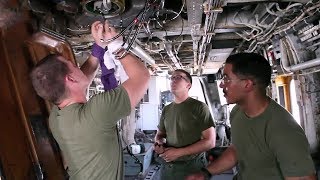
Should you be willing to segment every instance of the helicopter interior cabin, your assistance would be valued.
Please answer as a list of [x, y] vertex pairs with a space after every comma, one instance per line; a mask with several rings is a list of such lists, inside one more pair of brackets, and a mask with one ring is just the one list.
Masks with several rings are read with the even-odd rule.
[[[193, 85], [188, 95], [207, 104], [217, 126], [216, 148], [211, 151], [211, 158], [215, 158], [231, 143], [229, 118], [233, 105], [227, 103], [219, 86], [221, 82], [221, 70], [227, 58], [232, 54], [240, 52], [254, 52], [263, 55], [272, 66], [272, 81], [267, 94], [291, 113], [297, 122], [303, 129], [310, 145], [311, 154], [317, 170], [320, 171], [320, 71], [320, 2], [316, 0], [162, 0], [1, 0], [0, 5], [0, 71], [1, 93], [0, 114], [1, 118], [0, 135], [0, 180], [48, 179], [59, 180], [68, 177], [58, 145], [50, 132], [47, 121], [52, 105], [38, 96], [33, 89], [29, 75], [32, 68], [39, 60], [49, 54], [58, 53], [80, 67], [89, 56], [94, 41], [90, 33], [90, 27], [93, 22], [98, 20], [102, 22], [108, 20], [124, 37], [129, 46], [127, 50], [134, 54], [145, 64], [151, 75], [149, 87], [140, 103], [126, 120], [120, 122], [120, 132], [123, 137], [124, 147], [134, 144], [144, 145], [144, 150], [133, 154], [124, 149], [125, 173], [127, 179], [156, 179], [159, 167], [155, 162], [152, 146], [163, 107], [173, 101], [168, 78], [175, 69], [184, 69], [192, 75]], [[87, 98], [104, 91], [100, 78], [101, 69], [88, 89]], [[214, 179], [231, 179], [235, 171], [231, 170]]]

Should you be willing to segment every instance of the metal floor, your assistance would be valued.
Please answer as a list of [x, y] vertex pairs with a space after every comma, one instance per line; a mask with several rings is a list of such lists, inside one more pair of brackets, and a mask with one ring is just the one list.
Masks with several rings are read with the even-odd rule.
[[[150, 166], [150, 171], [149, 169], [148, 174], [143, 177], [135, 176], [127, 176], [126, 175], [125, 180], [160, 180], [158, 173], [159, 166], [153, 164], [153, 165]], [[211, 179], [212, 180], [232, 180], [233, 178], [233, 171], [231, 170], [222, 174], [213, 176]], [[320, 169], [318, 166], [317, 169], [317, 180], [320, 180]]]
[[232, 180], [233, 176], [232, 174], [220, 174], [222, 175], [217, 175], [212, 177], [211, 180]]
[[[148, 173], [142, 177], [143, 176], [136, 175], [138, 176], [125, 176], [125, 180], [160, 180], [159, 175], [159, 166], [154, 164], [152, 164], [148, 170]], [[220, 175], [216, 175], [211, 178], [211, 180], [232, 180], [233, 176], [233, 174], [231, 170]]]
[[[211, 180], [232, 180], [233, 176], [234, 175], [228, 174], [223, 174], [219, 175], [216, 175], [211, 178]], [[151, 178], [145, 178], [137, 177], [127, 176], [126, 175], [125, 180], [159, 180], [159, 178], [156, 174], [156, 176], [154, 176]]]

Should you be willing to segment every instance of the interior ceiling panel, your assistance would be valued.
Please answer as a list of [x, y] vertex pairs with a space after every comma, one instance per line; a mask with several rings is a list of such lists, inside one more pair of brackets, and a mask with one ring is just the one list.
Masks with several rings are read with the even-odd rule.
[[186, 69], [195, 75], [200, 75], [216, 73], [230, 54], [241, 51], [252, 52], [264, 52], [271, 43], [272, 39], [287, 31], [288, 27], [292, 27], [308, 16], [312, 16], [319, 8], [319, 2], [315, 0], [280, 0], [274, 1], [252, 0], [138, 0], [81, 0], [69, 0], [74, 4], [68, 4], [76, 7], [77, 11], [71, 12], [65, 9], [57, 10], [53, 0], [28, 0], [29, 9], [33, 12], [40, 30], [55, 36], [62, 37], [71, 44], [77, 59], [85, 59], [89, 54], [93, 40], [90, 34], [90, 24], [97, 20], [103, 21], [106, 19], [114, 26], [132, 43], [131, 51], [139, 51], [139, 57], [144, 60], [152, 67], [158, 71], [169, 70], [180, 68]]

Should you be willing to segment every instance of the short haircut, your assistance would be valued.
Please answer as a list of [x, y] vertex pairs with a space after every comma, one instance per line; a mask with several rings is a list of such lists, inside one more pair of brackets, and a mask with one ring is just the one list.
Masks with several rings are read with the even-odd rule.
[[226, 61], [226, 64], [232, 64], [232, 72], [238, 76], [246, 77], [247, 78], [252, 78], [260, 87], [265, 89], [270, 84], [271, 78], [271, 74], [272, 70], [270, 65], [269, 63], [263, 56], [256, 53], [237, 53], [239, 54], [234, 54], [228, 57]]
[[33, 69], [30, 75], [33, 87], [39, 96], [57, 105], [61, 103], [61, 101], [64, 97], [66, 95], [65, 78], [70, 72], [70, 71], [66, 63], [65, 63], [59, 59], [60, 55], [55, 55], [51, 54], [42, 59]]
[[173, 72], [181, 72], [185, 74], [189, 80], [192, 85], [192, 78], [190, 74], [191, 73], [189, 73], [186, 71], [182, 69], [177, 69]]

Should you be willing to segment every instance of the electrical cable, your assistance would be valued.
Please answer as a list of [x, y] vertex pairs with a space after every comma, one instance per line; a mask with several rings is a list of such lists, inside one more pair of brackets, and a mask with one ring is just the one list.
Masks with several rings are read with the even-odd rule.
[[127, 150], [128, 154], [135, 160], [135, 163], [139, 164], [140, 168], [140, 170], [138, 174], [142, 173], [143, 171], [143, 164], [131, 151], [129, 147], [131, 144], [129, 146], [124, 139], [123, 134], [121, 134], [121, 138], [125, 145], [126, 147], [122, 150]]
[[174, 42], [179, 38], [182, 36], [184, 28], [184, 21], [182, 17], [181, 19], [182, 24], [181, 28], [181, 32], [180, 33], [173, 41]]
[[140, 172], [138, 174], [142, 173], [143, 171], [143, 165], [141, 161], [131, 152], [128, 145], [127, 144], [126, 149], [129, 154], [135, 161], [136, 164], [137, 162], [140, 166]]
[[175, 11], [176, 15], [176, 16], [169, 20], [167, 21], [171, 21], [177, 18], [181, 13], [182, 12], [186, 2], [186, 0], [183, 0], [183, 3], [181, 8], [179, 12], [178, 13], [176, 12]]
[[[144, 9], [139, 12], [139, 13], [133, 20], [130, 24], [129, 26], [128, 26], [116, 36], [107, 40], [104, 40], [102, 41], [109, 42], [113, 40], [114, 40], [124, 34], [126, 31], [131, 30], [128, 36], [130, 37], [126, 39], [123, 44], [123, 46], [126, 42], [128, 45], [121, 54], [122, 55], [118, 55], [117, 58], [120, 59], [127, 55], [133, 44], [134, 43], [138, 33], [140, 32], [140, 30], [144, 23], [146, 23], [145, 20], [149, 14], [150, 10], [152, 10], [152, 7], [156, 7], [158, 6], [154, 3], [158, 0], [153, 0], [155, 1], [147, 1], [145, 6]], [[116, 53], [120, 52], [121, 50], [120, 48]]]

